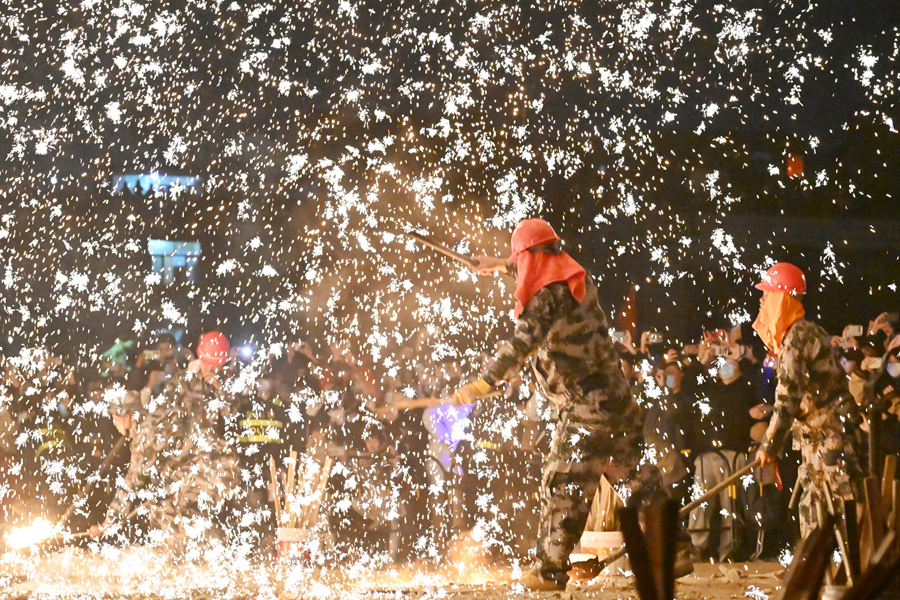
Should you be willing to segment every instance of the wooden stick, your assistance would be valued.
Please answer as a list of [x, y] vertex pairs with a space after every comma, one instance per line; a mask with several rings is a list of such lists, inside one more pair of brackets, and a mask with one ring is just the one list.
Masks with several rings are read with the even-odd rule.
[[659, 596], [656, 589], [655, 579], [643, 533], [640, 528], [637, 508], [633, 506], [627, 506], [618, 510], [623, 535], [630, 560], [631, 567], [635, 577], [635, 585], [641, 600], [657, 600]]
[[[893, 506], [890, 530], [895, 535], [895, 546], [894, 550], [895, 556], [900, 557], [900, 481], [894, 479], [893, 484]], [[900, 577], [899, 576], [895, 582], [899, 588], [900, 586]]]
[[872, 538], [871, 523], [868, 515], [869, 513], [867, 506], [864, 501], [862, 504], [862, 511], [859, 517], [860, 527], [860, 557], [861, 571], [868, 567], [871, 558], [874, 553], [872, 545]]
[[269, 459], [270, 474], [273, 488], [273, 495], [275, 507], [276, 521], [277, 527], [282, 527], [281, 500], [280, 502], [278, 482], [277, 471], [274, 458], [270, 456]]
[[869, 472], [871, 476], [875, 476], [882, 471], [883, 452], [882, 447], [883, 429], [882, 418], [883, 412], [875, 405], [878, 403], [872, 403], [867, 410], [869, 425]]
[[[76, 539], [89, 536], [91, 531], [85, 531], [73, 534], [64, 533], [55, 535], [37, 543], [43, 543], [60, 540]], [[140, 509], [147, 505], [149, 501], [146, 501], [132, 510], [123, 518], [121, 522], [126, 522], [136, 516]]]
[[602, 485], [599, 484], [591, 501], [591, 506], [585, 525], [584, 531], [595, 531], [595, 523], [599, 518], [601, 511], [599, 507]]
[[[721, 482], [699, 497], [678, 510], [678, 518], [680, 519], [689, 515], [692, 510], [727, 487], [733, 484], [751, 470], [759, 466], [760, 460], [755, 460], [736, 472]], [[626, 554], [626, 549], [623, 547], [599, 561], [599, 568], [598, 572], [606, 568], [611, 564]]]
[[[823, 503], [819, 500], [815, 500], [815, 508], [817, 516], [817, 522], [819, 527], [822, 527], [827, 522], [825, 517], [826, 513]], [[830, 567], [831, 561], [829, 560], [824, 569], [824, 577], [826, 585], [834, 585], [834, 583]], [[836, 523], [836, 521], [832, 519], [832, 523]], [[835, 527], [835, 532], [837, 531]]]
[[[374, 408], [375, 414], [386, 414], [394, 410], [401, 410], [421, 408], [429, 408], [453, 402], [452, 398], [428, 397], [421, 398], [396, 400], [385, 406]], [[503, 395], [502, 390], [497, 390], [481, 397], [485, 399]]]
[[672, 500], [653, 502], [646, 507], [644, 511], [645, 526], [644, 537], [646, 550], [654, 580], [654, 585], [658, 600], [672, 600], [674, 596], [674, 568], [678, 522], [677, 517], [677, 506]]
[[895, 576], [900, 565], [900, 557], [893, 553], [891, 549], [895, 542], [895, 534], [892, 530], [884, 538], [883, 542], [873, 556], [872, 565], [862, 576], [855, 586], [846, 592], [842, 598], [844, 600], [872, 600], [889, 583], [891, 578]]
[[294, 495], [290, 517], [291, 521], [289, 527], [296, 527], [299, 517], [300, 506], [298, 506], [299, 500], [299, 496], [305, 495], [308, 487], [308, 482], [310, 467], [312, 461], [305, 455], [301, 459], [297, 459], [300, 461], [295, 482]]
[[800, 483], [800, 478], [798, 477], [793, 488], [790, 500], [788, 505], [788, 509], [792, 511], [792, 510], [796, 509], [799, 499], [800, 495], [800, 491], [802, 487]]
[[882, 515], [887, 517], [890, 513], [893, 502], [893, 482], [895, 478], [895, 474], [897, 463], [897, 456], [893, 455], [884, 456], [884, 465], [881, 489], [882, 509]]
[[857, 580], [861, 574], [860, 547], [859, 530], [857, 516], [856, 504], [854, 500], [839, 499], [843, 506], [843, 511], [846, 534], [846, 540], [848, 559], [851, 571], [852, 580]]
[[324, 499], [334, 460], [331, 456], [327, 457], [320, 473], [318, 482], [313, 500], [307, 508], [301, 526], [307, 528], [312, 527], [316, 522], [321, 503]]
[[865, 480], [865, 496], [868, 519], [868, 523], [871, 533], [871, 546], [870, 557], [874, 558], [875, 549], [880, 548], [884, 535], [884, 520], [881, 508], [881, 503], [880, 492], [881, 488], [880, 481], [875, 477], [867, 477]]
[[459, 254], [425, 236], [410, 232], [409, 231], [408, 236], [433, 249], [440, 253], [445, 255], [472, 268], [477, 267], [478, 261], [470, 257]]
[[285, 488], [285, 502], [286, 518], [288, 526], [291, 526], [293, 518], [293, 512], [292, 507], [294, 503], [294, 496], [295, 476], [297, 464], [297, 451], [291, 450], [289, 454], [287, 481]]
[[289, 454], [288, 471], [285, 493], [287, 495], [293, 494], [294, 490], [297, 461], [298, 452], [291, 450]]
[[791, 565], [780, 593], [776, 596], [776, 600], [814, 600], [818, 597], [825, 572], [831, 559], [834, 539], [834, 517], [826, 513], [824, 518], [807, 538], [801, 542], [800, 546], [794, 555], [794, 559]]
[[760, 465], [760, 461], [757, 459], [737, 471], [712, 488], [696, 499], [688, 503], [678, 511], [678, 517], [688, 516], [693, 509], [699, 506], [718, 493], [734, 484], [739, 479]]
[[[849, 550], [848, 544], [845, 542], [840, 521], [835, 518], [835, 535], [837, 543], [841, 553], [842, 562], [846, 572], [848, 585], [853, 586], [853, 570], [850, 563]], [[832, 495], [832, 491], [827, 481], [823, 481], [825, 492], [825, 499], [828, 510], [831, 514], [837, 517]]]

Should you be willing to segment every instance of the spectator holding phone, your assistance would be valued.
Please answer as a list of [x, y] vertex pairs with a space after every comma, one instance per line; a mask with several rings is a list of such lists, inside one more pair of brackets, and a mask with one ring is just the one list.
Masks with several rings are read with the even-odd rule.
[[875, 319], [869, 322], [863, 334], [863, 337], [857, 338], [858, 347], [862, 347], [868, 345], [873, 347], [875, 355], [881, 357], [886, 352], [900, 343], [900, 335], [898, 335], [898, 330], [897, 313], [882, 312]]
[[864, 393], [864, 389], [868, 379], [866, 372], [862, 368], [862, 363], [865, 358], [865, 354], [860, 350], [853, 347], [842, 349], [839, 356], [839, 362], [848, 379], [848, 387], [851, 394], [858, 405], [862, 406], [865, 402]]
[[[687, 422], [689, 426], [685, 438], [694, 460], [694, 489], [704, 491], [709, 490], [730, 475], [736, 465], [736, 457], [750, 447], [751, 410], [757, 403], [753, 384], [744, 377], [740, 367], [740, 347], [736, 344], [721, 344], [727, 351], [719, 355], [714, 364], [715, 378], [700, 389], [699, 400], [689, 407]], [[716, 497], [691, 511], [688, 527], [695, 552], [705, 559], [711, 557], [721, 561], [728, 558], [734, 547], [734, 517], [735, 509], [730, 492], [726, 489]], [[718, 545], [712, 546], [711, 530], [718, 528]]]
[[[867, 409], [870, 433], [877, 441], [877, 451], [882, 456], [900, 453], [900, 422], [897, 417], [900, 412], [900, 345], [886, 353], [879, 368], [871, 374], [871, 380], [864, 388], [865, 405]], [[881, 460], [874, 461], [880, 466]]]
[[654, 374], [656, 387], [651, 387], [647, 394], [649, 405], [646, 410], [643, 430], [646, 444], [652, 449], [656, 456], [656, 465], [661, 473], [664, 485], [669, 489], [674, 499], [683, 505], [690, 485], [689, 475], [686, 459], [683, 452], [686, 448], [684, 437], [685, 425], [692, 398], [683, 387], [684, 379], [683, 368], [678, 356], [666, 355]]

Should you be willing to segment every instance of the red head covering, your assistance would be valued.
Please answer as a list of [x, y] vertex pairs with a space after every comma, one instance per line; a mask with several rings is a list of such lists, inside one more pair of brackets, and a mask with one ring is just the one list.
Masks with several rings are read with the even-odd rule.
[[229, 343], [226, 337], [221, 332], [215, 331], [211, 331], [202, 335], [197, 350], [198, 358], [203, 362], [219, 367], [226, 363], [228, 359], [230, 350]]
[[514, 294], [517, 300], [514, 315], [518, 317], [528, 302], [538, 290], [554, 282], [565, 281], [574, 298], [580, 302], [584, 299], [586, 291], [585, 283], [586, 271], [566, 253], [556, 255], [540, 252], [536, 253], [528, 252], [527, 249], [542, 244], [556, 242], [560, 239], [549, 224], [541, 219], [528, 219], [519, 223], [512, 236], [512, 253], [508, 262], [517, 264], [517, 286]]

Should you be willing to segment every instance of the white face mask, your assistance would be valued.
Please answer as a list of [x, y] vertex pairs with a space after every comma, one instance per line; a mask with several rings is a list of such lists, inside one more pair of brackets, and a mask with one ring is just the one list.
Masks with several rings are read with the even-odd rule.
[[723, 379], [729, 379], [735, 376], [737, 368], [734, 364], [728, 362], [724, 362], [721, 366], [718, 367], [718, 375]]
[[900, 363], [895, 362], [891, 362], [886, 365], [886, 371], [891, 377], [895, 379], [900, 378]]

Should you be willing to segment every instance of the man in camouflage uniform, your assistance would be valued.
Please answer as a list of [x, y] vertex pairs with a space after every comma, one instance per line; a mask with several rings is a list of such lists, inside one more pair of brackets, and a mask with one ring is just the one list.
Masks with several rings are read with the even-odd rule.
[[130, 392], [120, 408], [117, 426], [131, 435], [131, 459], [127, 473], [118, 483], [118, 491], [108, 510], [103, 526], [91, 528], [94, 536], [131, 517], [132, 509], [143, 506], [147, 508], [150, 530], [149, 541], [163, 543], [176, 553], [183, 553], [192, 539], [200, 540], [208, 530], [215, 530], [217, 517], [227, 502], [238, 495], [240, 488], [235, 453], [225, 440], [225, 420], [231, 416], [231, 402], [223, 392], [220, 376], [228, 355], [228, 343], [220, 332], [209, 332], [202, 337], [198, 350], [199, 360], [192, 361], [186, 370], [176, 375], [166, 384], [163, 393], [151, 399], [147, 407], [141, 406], [136, 394]]
[[754, 326], [767, 346], [777, 353], [777, 373], [778, 379], [773, 416], [756, 457], [766, 466], [777, 461], [789, 431], [793, 428], [795, 448], [799, 447], [803, 459], [798, 471], [798, 483], [803, 489], [799, 508], [801, 531], [805, 539], [817, 525], [817, 503], [824, 503], [826, 494], [849, 500], [854, 499], [851, 481], [860, 475], [855, 446], [860, 419], [855, 401], [849, 392], [847, 378], [837, 361], [829, 336], [820, 326], [803, 318], [805, 313], [799, 299], [806, 291], [805, 277], [798, 268], [788, 263], [776, 263], [767, 272], [757, 288], [764, 292], [760, 307], [760, 314]]
[[541, 483], [541, 517], [537, 545], [538, 566], [523, 577], [523, 584], [532, 589], [563, 589], [568, 579], [569, 556], [582, 535], [590, 509], [590, 505], [602, 475], [614, 482], [634, 477], [641, 457], [641, 439], [638, 407], [623, 376], [609, 333], [605, 314], [599, 306], [596, 287], [581, 266], [559, 249], [559, 239], [547, 221], [531, 219], [520, 222], [512, 237], [512, 255], [507, 263], [500, 259], [480, 258], [478, 272], [514, 269], [517, 278], [515, 335], [501, 349], [483, 378], [456, 391], [455, 401], [466, 404], [491, 393], [498, 381], [513, 381], [530, 357], [537, 381], [546, 396], [557, 406], [559, 416]]

